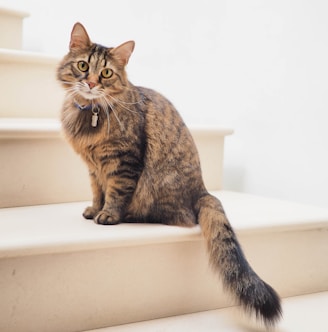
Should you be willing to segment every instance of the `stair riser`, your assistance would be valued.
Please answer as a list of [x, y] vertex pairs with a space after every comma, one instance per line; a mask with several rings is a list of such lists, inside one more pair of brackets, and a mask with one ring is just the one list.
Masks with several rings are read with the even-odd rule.
[[50, 63], [26, 62], [21, 60], [16, 62], [10, 62], [0, 58], [0, 65], [1, 79], [3, 83], [1, 95], [6, 97], [1, 99], [0, 110], [0, 117], [22, 118], [27, 117], [46, 117], [44, 118], [58, 117], [60, 112], [64, 96], [63, 92], [56, 80], [56, 63]]
[[[0, 261], [0, 284], [1, 294], [0, 309], [1, 313], [0, 330], [7, 331], [44, 331], [79, 331], [193, 312], [225, 307], [231, 304], [227, 294], [223, 293], [218, 281], [208, 267], [204, 246], [201, 239], [189, 242], [156, 244], [151, 245], [110, 248], [99, 250], [4, 259]], [[328, 253], [326, 231], [314, 230], [306, 231], [277, 233], [259, 232], [255, 234], [240, 233], [240, 240], [250, 261], [257, 272], [277, 289], [282, 296], [290, 296], [327, 290], [328, 269], [325, 263]]]
[[11, 10], [3, 7], [2, 9], [0, 6], [0, 48], [21, 49], [22, 45], [22, 31], [23, 21], [24, 17], [28, 16], [28, 14], [20, 11]]
[[1, 171], [0, 176], [0, 181], [2, 184], [0, 191], [0, 207], [4, 207], [21, 206], [85, 200], [90, 200], [91, 196], [90, 189], [88, 172], [82, 161], [61, 138], [54, 139], [50, 139], [2, 140], [0, 146], [0, 153], [3, 157], [3, 162], [0, 167]]
[[[1, 139], [0, 152], [2, 160], [0, 167], [0, 207], [8, 207], [78, 201], [90, 200], [91, 196], [88, 172], [85, 164], [71, 148], [65, 140], [59, 137], [44, 139], [30, 139], [26, 138], [16, 139]], [[224, 136], [197, 131], [193, 131], [194, 137], [199, 150], [203, 168], [204, 180], [210, 190], [221, 189]]]

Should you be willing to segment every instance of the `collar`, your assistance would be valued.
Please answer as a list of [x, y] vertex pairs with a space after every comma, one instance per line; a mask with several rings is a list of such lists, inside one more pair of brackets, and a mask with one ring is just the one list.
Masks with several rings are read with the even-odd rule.
[[78, 103], [75, 100], [74, 102], [74, 106], [81, 111], [89, 111], [97, 109], [99, 109], [99, 105], [98, 104], [94, 104], [90, 103], [92, 104], [83, 105], [83, 106]]

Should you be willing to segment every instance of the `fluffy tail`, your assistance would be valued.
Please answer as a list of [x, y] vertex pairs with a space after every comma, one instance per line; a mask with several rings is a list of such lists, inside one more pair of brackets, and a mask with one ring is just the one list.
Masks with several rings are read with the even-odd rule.
[[265, 283], [252, 269], [246, 259], [234, 232], [226, 216], [219, 200], [208, 194], [199, 199], [197, 203], [198, 216], [198, 220], [205, 238], [209, 255], [210, 264], [214, 270], [219, 272], [225, 286], [239, 302], [247, 312], [255, 313], [256, 317], [262, 320], [268, 326], [273, 325], [280, 319], [282, 312], [279, 297], [272, 287]]

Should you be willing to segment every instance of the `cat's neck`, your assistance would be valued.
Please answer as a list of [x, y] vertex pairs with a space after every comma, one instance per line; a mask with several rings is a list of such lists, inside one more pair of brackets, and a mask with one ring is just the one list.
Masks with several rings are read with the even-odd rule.
[[96, 99], [89, 100], [85, 98], [81, 97], [83, 96], [77, 95], [79, 96], [72, 97], [71, 101], [72, 101], [75, 107], [82, 111], [83, 110], [91, 110], [93, 106], [97, 104], [97, 103]]
[[92, 101], [90, 103], [90, 101], [83, 103], [78, 102], [75, 98], [73, 101], [73, 103], [74, 107], [78, 109], [80, 111], [91, 111], [96, 108], [99, 108], [99, 104]]

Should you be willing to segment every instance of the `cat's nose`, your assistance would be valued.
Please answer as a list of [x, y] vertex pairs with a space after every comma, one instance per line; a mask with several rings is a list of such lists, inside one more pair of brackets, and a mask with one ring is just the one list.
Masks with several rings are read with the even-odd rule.
[[90, 89], [94, 88], [96, 85], [96, 83], [91, 81], [87, 82], [87, 83]]

